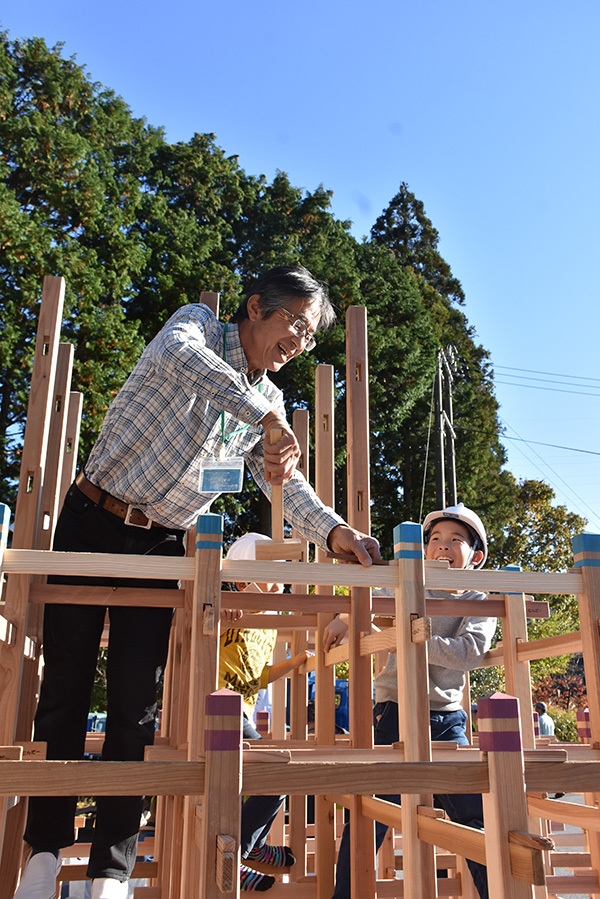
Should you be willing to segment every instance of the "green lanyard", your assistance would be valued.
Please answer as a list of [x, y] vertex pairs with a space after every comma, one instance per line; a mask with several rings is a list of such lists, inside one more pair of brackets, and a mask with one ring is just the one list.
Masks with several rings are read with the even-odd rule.
[[[224, 452], [225, 444], [234, 436], [240, 433], [242, 433], [249, 428], [248, 423], [242, 427], [235, 430], [227, 435], [225, 433], [225, 411], [222, 409], [221, 416], [221, 430], [222, 440], [219, 458], [222, 459]], [[223, 359], [226, 363], [226, 339], [228, 324], [225, 322], [223, 336]], [[262, 385], [258, 385], [258, 389], [259, 393], [262, 393]]]

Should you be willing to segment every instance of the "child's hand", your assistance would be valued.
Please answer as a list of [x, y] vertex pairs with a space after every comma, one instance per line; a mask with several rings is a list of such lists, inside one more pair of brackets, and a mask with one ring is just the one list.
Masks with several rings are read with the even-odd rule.
[[293, 667], [297, 669], [304, 665], [308, 659], [314, 656], [313, 652], [308, 650], [304, 650], [292, 658]]
[[348, 629], [348, 624], [340, 617], [339, 617], [332, 620], [324, 629], [323, 642], [323, 648], [325, 652], [334, 646], [340, 644], [347, 633]]
[[243, 617], [243, 611], [239, 609], [225, 609], [221, 608], [221, 618], [224, 622], [231, 623], [235, 622]]

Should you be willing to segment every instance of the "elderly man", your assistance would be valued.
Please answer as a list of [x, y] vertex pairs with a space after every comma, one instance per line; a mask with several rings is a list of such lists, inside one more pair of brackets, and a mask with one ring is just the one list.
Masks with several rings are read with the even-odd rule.
[[[222, 479], [239, 476], [243, 460], [267, 497], [272, 484], [283, 484], [287, 518], [306, 538], [334, 551], [353, 554], [364, 566], [380, 556], [377, 541], [350, 528], [333, 510], [324, 506], [296, 468], [300, 448], [286, 420], [281, 391], [266, 376], [314, 345], [316, 332], [332, 325], [334, 315], [325, 286], [302, 267], [273, 268], [257, 280], [229, 323], [221, 324], [203, 304], [180, 307], [146, 349], [108, 411], [103, 428], [85, 466], [69, 490], [55, 531], [55, 550], [179, 556], [184, 554], [183, 535], [218, 494]], [[140, 760], [154, 736], [157, 685], [166, 661], [172, 609], [110, 607], [111, 622], [107, 666], [107, 726], [102, 758], [113, 760]], [[45, 671], [36, 718], [35, 739], [48, 742], [48, 759], [77, 759], [83, 755], [87, 715], [105, 614], [104, 606], [46, 605], [44, 624]], [[92, 899], [125, 897], [135, 859], [141, 807], [141, 797], [98, 797], [96, 823], [87, 874], [92, 880]], [[73, 843], [74, 797], [31, 797], [25, 839], [33, 848], [14, 899], [53, 899], [61, 849]], [[65, 579], [61, 582], [164, 588], [166, 581], [105, 578]], [[270, 445], [269, 430], [279, 428], [284, 432], [278, 443]]]

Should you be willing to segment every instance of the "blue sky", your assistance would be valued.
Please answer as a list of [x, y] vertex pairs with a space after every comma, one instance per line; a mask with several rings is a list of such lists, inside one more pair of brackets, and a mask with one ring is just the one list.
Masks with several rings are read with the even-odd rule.
[[508, 438], [509, 468], [518, 478], [543, 478], [555, 489], [557, 500], [590, 520], [588, 529], [600, 533], [600, 367], [598, 363], [598, 258], [600, 193], [599, 55], [600, 5], [594, 0], [530, 2], [463, 0], [380, 0], [366, 6], [349, 0], [307, 0], [299, 6], [268, 0], [218, 2], [107, 0], [103, 3], [27, 0], [4, 0], [0, 22], [11, 38], [41, 36], [51, 45], [61, 41], [92, 78], [120, 94], [136, 114], [165, 129], [169, 141], [188, 141], [194, 132], [214, 132], [218, 144], [250, 174], [272, 177], [278, 168], [286, 172], [294, 186], [313, 191], [320, 183], [333, 192], [334, 215], [352, 220], [354, 236], [362, 238], [405, 180], [440, 233], [440, 249], [464, 287], [468, 319], [495, 366], [501, 416]]

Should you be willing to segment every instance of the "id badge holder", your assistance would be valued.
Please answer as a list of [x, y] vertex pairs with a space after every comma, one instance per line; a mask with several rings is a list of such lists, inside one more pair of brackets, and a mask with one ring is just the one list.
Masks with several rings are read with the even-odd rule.
[[211, 458], [206, 458], [201, 461], [199, 475], [199, 493], [229, 493], [240, 492], [243, 486], [244, 464], [244, 457], [232, 457], [222, 460]]

